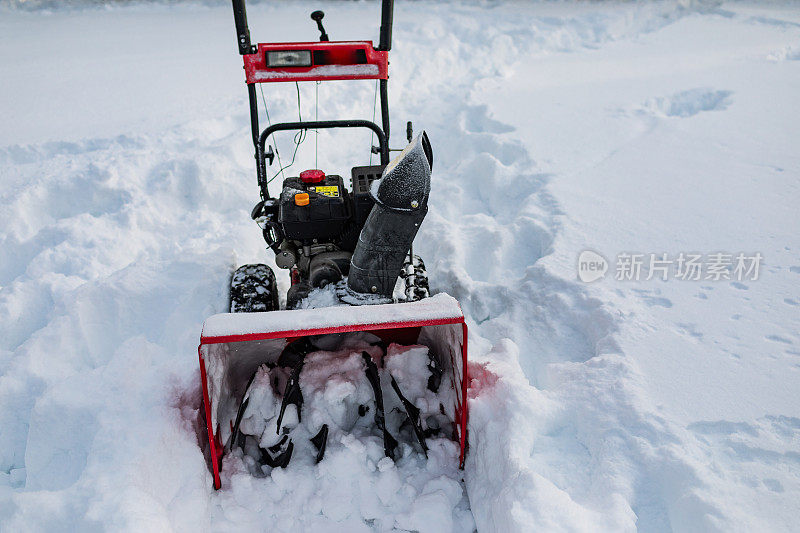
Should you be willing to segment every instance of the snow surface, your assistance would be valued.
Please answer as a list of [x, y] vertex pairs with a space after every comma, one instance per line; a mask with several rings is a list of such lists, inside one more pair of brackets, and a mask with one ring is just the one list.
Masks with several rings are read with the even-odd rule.
[[[429, 210], [414, 247], [427, 264], [432, 289], [456, 296], [470, 326], [470, 449], [465, 470], [425, 482], [428, 465], [446, 469], [455, 452], [446, 448], [428, 460], [390, 465], [368, 441], [349, 440], [351, 453], [309, 469], [307, 483], [294, 485], [280, 473], [264, 479], [230, 471], [229, 489], [215, 492], [195, 436], [199, 387], [196, 348], [203, 319], [225, 310], [227, 280], [233, 266], [258, 260], [274, 266], [248, 213], [257, 196], [241, 67], [228, 5], [159, 5], [63, 10], [50, 1], [48, 12], [3, 9], [0, 19], [0, 206], [0, 530], [347, 530], [375, 528], [500, 531], [563, 530], [796, 531], [800, 499], [800, 240], [798, 233], [800, 106], [800, 11], [796, 4], [683, 3], [397, 3], [389, 89], [396, 147], [406, 119], [428, 132], [436, 156]], [[577, 255], [589, 248], [611, 259], [620, 252], [760, 252], [765, 258], [760, 280], [744, 282], [576, 281]], [[320, 5], [298, 1], [249, 7], [252, 36], [263, 41], [314, 40], [318, 34], [307, 13]], [[293, 168], [340, 169], [367, 162], [368, 132], [308, 134]], [[374, 81], [319, 85], [319, 119], [372, 117]], [[334, 39], [378, 38], [376, 3], [326, 3], [326, 28]], [[271, 84], [263, 89], [273, 121], [297, 119], [294, 87]], [[376, 471], [385, 474], [384, 495], [396, 491], [414, 506], [378, 516], [379, 525], [363, 518], [382, 509], [368, 489]], [[314, 117], [315, 84], [301, 84], [303, 117]], [[291, 132], [276, 139], [285, 165], [293, 149]], [[465, 490], [472, 518], [459, 503]]]

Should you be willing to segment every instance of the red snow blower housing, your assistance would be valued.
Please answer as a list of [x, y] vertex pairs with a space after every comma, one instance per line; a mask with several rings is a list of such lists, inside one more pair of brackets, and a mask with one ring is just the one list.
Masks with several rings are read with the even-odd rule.
[[[243, 55], [260, 198], [252, 213], [279, 268], [289, 270], [291, 284], [283, 311], [280, 307], [275, 275], [267, 264], [242, 265], [232, 274], [230, 290], [230, 312], [211, 316], [204, 325], [199, 348], [205, 445], [215, 489], [221, 487], [222, 458], [226, 454], [238, 454], [255, 475], [268, 474], [270, 468], [287, 467], [293, 454], [308, 452], [323, 461], [327, 445], [348, 432], [381, 441], [385, 454], [393, 459], [416, 449], [427, 455], [429, 438], [447, 437], [460, 442], [459, 463], [463, 468], [467, 438], [467, 329], [458, 302], [443, 293], [430, 297], [424, 262], [412, 252], [413, 241], [428, 209], [433, 154], [426, 132], [414, 137], [411, 122], [406, 125], [408, 144], [394, 160], [389, 162], [388, 53], [391, 47], [393, 0], [382, 0], [379, 47], [368, 41], [329, 41], [319, 10], [311, 14], [320, 32], [320, 42], [251, 44], [244, 0], [232, 0], [239, 50]], [[333, 120], [275, 123], [260, 131], [256, 90], [257, 83], [376, 79], [380, 90], [381, 126], [366, 120]], [[368, 128], [378, 142], [368, 152], [380, 155], [380, 165], [352, 166], [349, 190], [341, 176], [313, 168], [285, 178], [278, 197], [269, 195], [267, 168], [278, 154], [266, 141], [274, 132], [316, 130], [331, 128]], [[348, 385], [333, 389], [344, 380]]]

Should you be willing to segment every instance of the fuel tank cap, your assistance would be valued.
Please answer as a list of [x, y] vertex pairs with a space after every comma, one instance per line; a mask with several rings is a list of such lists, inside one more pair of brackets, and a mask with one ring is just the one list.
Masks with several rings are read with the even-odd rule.
[[317, 169], [310, 169], [301, 172], [299, 177], [302, 182], [308, 184], [315, 183], [319, 183], [325, 180], [325, 175], [324, 171]]

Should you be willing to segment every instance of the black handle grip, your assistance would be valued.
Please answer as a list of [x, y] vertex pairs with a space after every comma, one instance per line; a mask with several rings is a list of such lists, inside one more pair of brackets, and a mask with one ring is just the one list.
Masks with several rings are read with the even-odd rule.
[[238, 44], [239, 52], [242, 55], [249, 54], [254, 52], [251, 42], [246, 12], [245, 0], [232, 0], [232, 4]]
[[382, 0], [382, 7], [380, 33], [379, 50], [388, 51], [391, 49], [392, 34], [393, 16], [393, 4], [394, 0]]

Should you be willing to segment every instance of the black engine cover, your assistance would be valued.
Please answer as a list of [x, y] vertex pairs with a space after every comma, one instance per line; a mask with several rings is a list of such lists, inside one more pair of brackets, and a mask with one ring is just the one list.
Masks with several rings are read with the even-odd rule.
[[[351, 215], [347, 191], [340, 175], [327, 175], [321, 183], [305, 184], [298, 178], [287, 178], [283, 184], [283, 191], [279, 200], [279, 219], [286, 238], [293, 240], [322, 242], [334, 239], [341, 235]], [[309, 205], [296, 205], [295, 196], [301, 193], [309, 194]]]

